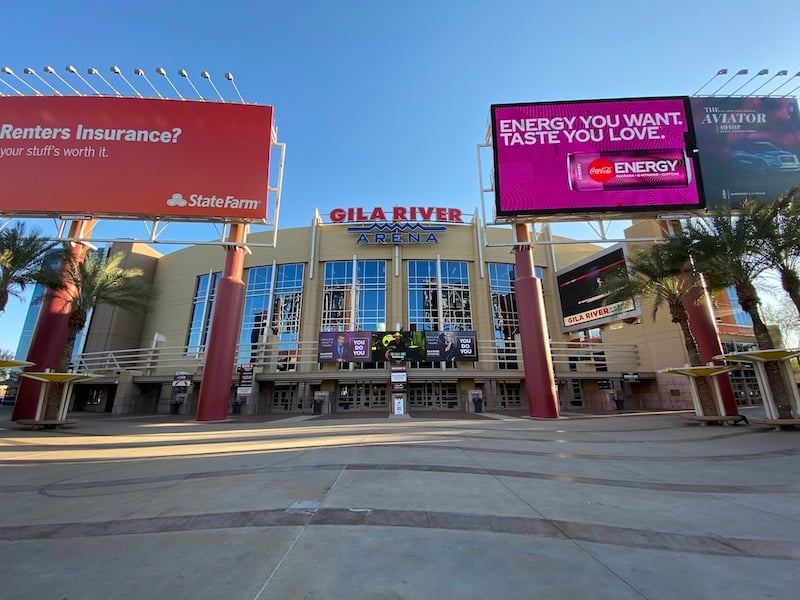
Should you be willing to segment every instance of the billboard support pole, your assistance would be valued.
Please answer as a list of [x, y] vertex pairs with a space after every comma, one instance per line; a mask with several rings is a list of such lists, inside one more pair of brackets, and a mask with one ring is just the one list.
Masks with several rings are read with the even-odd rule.
[[243, 245], [245, 236], [246, 226], [241, 223], [231, 224], [228, 240], [231, 245], [225, 246], [226, 256], [224, 270], [217, 284], [214, 306], [208, 343], [208, 350], [198, 398], [197, 421], [221, 421], [227, 418], [233, 378], [237, 339], [243, 306], [245, 284], [242, 278], [246, 250]]
[[[48, 288], [45, 292], [26, 360], [35, 364], [25, 369], [43, 372], [47, 370], [58, 371], [58, 364], [67, 342], [68, 334], [68, 324], [71, 312], [70, 302], [80, 291], [72, 286], [61, 290], [55, 290]], [[43, 382], [25, 377], [20, 380], [19, 388], [11, 419], [15, 421], [22, 419], [35, 419]], [[70, 226], [69, 238], [88, 238], [94, 225], [94, 221], [73, 221]], [[82, 263], [91, 246], [78, 242], [67, 242], [66, 246], [73, 261]], [[62, 273], [67, 266], [63, 258], [59, 269]]]
[[526, 224], [516, 223], [515, 228], [517, 243], [515, 247], [515, 265], [516, 269], [515, 290], [517, 300], [521, 347], [524, 366], [526, 395], [530, 416], [538, 418], [558, 418], [558, 398], [552, 363], [548, 330], [541, 283], [535, 276], [533, 255], [530, 232]]

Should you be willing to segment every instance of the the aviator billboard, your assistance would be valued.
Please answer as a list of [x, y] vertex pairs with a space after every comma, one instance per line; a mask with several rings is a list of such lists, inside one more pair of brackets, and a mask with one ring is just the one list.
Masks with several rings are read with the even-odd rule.
[[66, 214], [74, 213], [104, 216], [165, 217], [207, 220], [257, 221], [267, 219], [268, 179], [273, 110], [267, 106], [209, 102], [101, 97], [48, 96], [44, 97], [0, 97], [0, 213], [17, 215]]
[[496, 201], [496, 212], [500, 216], [559, 214], [625, 211], [633, 210], [694, 209], [704, 207], [698, 179], [693, 129], [687, 97], [635, 99], [492, 105], [491, 109]]

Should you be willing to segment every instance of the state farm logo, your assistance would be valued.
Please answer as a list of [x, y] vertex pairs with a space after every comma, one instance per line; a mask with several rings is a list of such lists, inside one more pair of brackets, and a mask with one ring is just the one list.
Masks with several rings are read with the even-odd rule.
[[166, 204], [171, 207], [194, 207], [220, 209], [234, 209], [241, 210], [258, 211], [261, 204], [260, 200], [255, 199], [239, 198], [232, 195], [219, 196], [213, 195], [193, 194], [189, 195], [188, 200], [180, 193], [173, 193], [171, 197], [166, 200]]
[[178, 206], [182, 207], [188, 204], [187, 200], [184, 198], [182, 194], [178, 193], [174, 193], [166, 202], [167, 205], [171, 207]]
[[588, 167], [588, 175], [594, 180], [601, 183], [607, 182], [613, 178], [615, 173], [613, 164], [610, 160], [603, 158], [598, 158], [591, 162]]

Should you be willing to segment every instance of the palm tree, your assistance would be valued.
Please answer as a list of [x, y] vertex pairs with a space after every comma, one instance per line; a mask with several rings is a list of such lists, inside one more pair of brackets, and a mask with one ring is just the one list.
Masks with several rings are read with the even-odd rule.
[[[731, 285], [735, 288], [742, 310], [746, 312], [752, 321], [756, 342], [759, 349], [769, 349], [775, 347], [767, 325], [762, 318], [759, 308], [761, 301], [754, 283], [771, 265], [759, 248], [764, 246], [761, 207], [755, 201], [745, 200], [736, 213], [729, 205], [718, 205], [710, 208], [706, 218], [690, 223], [684, 235], [691, 247], [691, 252], [699, 271], [710, 275], [717, 281], [725, 285]], [[791, 418], [791, 404], [788, 390], [777, 363], [768, 361], [765, 365], [769, 385], [781, 418]]]
[[[684, 344], [691, 366], [703, 366], [695, 338], [690, 328], [686, 302], [693, 302], [702, 288], [699, 278], [687, 272], [685, 267], [689, 262], [687, 246], [674, 239], [669, 242], [659, 243], [635, 251], [627, 258], [628, 272], [623, 268], [606, 279], [605, 288], [610, 291], [604, 300], [606, 304], [610, 304], [639, 297], [648, 297], [653, 299], [652, 317], [655, 321], [659, 309], [666, 306], [670, 313], [671, 321], [679, 326], [683, 336]], [[705, 416], [719, 415], [719, 411], [706, 379], [702, 378], [697, 387], [698, 395]]]
[[38, 230], [34, 229], [28, 233], [24, 222], [17, 222], [14, 227], [0, 231], [0, 312], [4, 312], [10, 296], [21, 298], [27, 284], [36, 282], [35, 275], [44, 267], [49, 253], [56, 247], [56, 243], [41, 237]]
[[792, 301], [800, 316], [800, 277], [797, 270], [800, 265], [800, 208], [796, 203], [800, 196], [800, 186], [797, 186], [772, 203], [758, 206], [753, 212], [756, 234], [760, 241], [753, 251], [759, 255], [779, 274], [782, 287]]
[[[70, 310], [67, 339], [57, 367], [58, 372], [67, 372], [78, 333], [85, 327], [89, 311], [101, 304], [117, 307], [138, 314], [143, 314], [148, 310], [155, 294], [154, 288], [138, 279], [144, 272], [138, 268], [126, 268], [122, 266], [124, 255], [120, 253], [115, 254], [104, 261], [99, 255], [91, 254], [82, 260], [76, 260], [71, 253], [66, 251], [60, 269], [45, 269], [37, 279], [51, 288], [59, 290], [75, 290], [68, 294], [67, 306]], [[51, 418], [57, 409], [61, 393], [60, 386], [53, 385], [48, 396], [45, 412], [45, 418]]]

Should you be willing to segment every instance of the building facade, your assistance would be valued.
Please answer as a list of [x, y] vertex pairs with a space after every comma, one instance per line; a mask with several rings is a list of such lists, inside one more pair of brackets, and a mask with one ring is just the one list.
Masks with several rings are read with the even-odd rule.
[[[283, 413], [390, 414], [393, 396], [402, 388], [410, 414], [427, 411], [526, 411], [525, 381], [518, 326], [519, 307], [514, 290], [515, 270], [511, 227], [483, 227], [477, 218], [463, 217], [458, 210], [421, 207], [393, 208], [391, 215], [381, 209], [340, 209], [306, 227], [280, 230], [276, 247], [258, 244], [269, 240], [266, 234], [252, 234], [243, 277], [245, 292], [240, 315], [229, 315], [241, 325], [235, 365], [212, 365], [205, 362], [214, 307], [215, 285], [223, 270], [225, 255], [220, 246], [198, 245], [162, 255], [139, 243], [116, 243], [110, 252], [125, 251], [131, 265], [146, 266], [145, 277], [159, 289], [158, 301], [146, 317], [132, 320], [120, 310], [103, 307], [95, 311], [77, 367], [102, 377], [74, 388], [73, 409], [121, 413], [174, 412], [195, 415], [200, 382], [209, 368], [231, 369], [230, 412], [253, 415]], [[682, 377], [660, 373], [662, 369], [688, 364], [680, 331], [665, 312], [651, 321], [652, 308], [645, 299], [639, 316], [574, 329], [564, 327], [556, 273], [603, 250], [600, 245], [549, 239], [545, 228], [534, 250], [535, 274], [541, 279], [561, 411], [605, 412], [622, 409], [691, 409], [690, 385]], [[393, 382], [393, 361], [378, 354], [374, 346], [397, 335], [417, 346], [433, 332], [461, 334], [474, 340], [476, 354], [469, 360], [450, 361], [432, 360], [423, 352], [403, 352], [404, 385]], [[332, 332], [367, 332], [374, 344], [368, 360], [322, 361], [319, 340]], [[752, 332], [739, 325], [723, 336], [730, 343], [752, 343]], [[630, 236], [659, 235], [656, 222], [636, 222]]]

